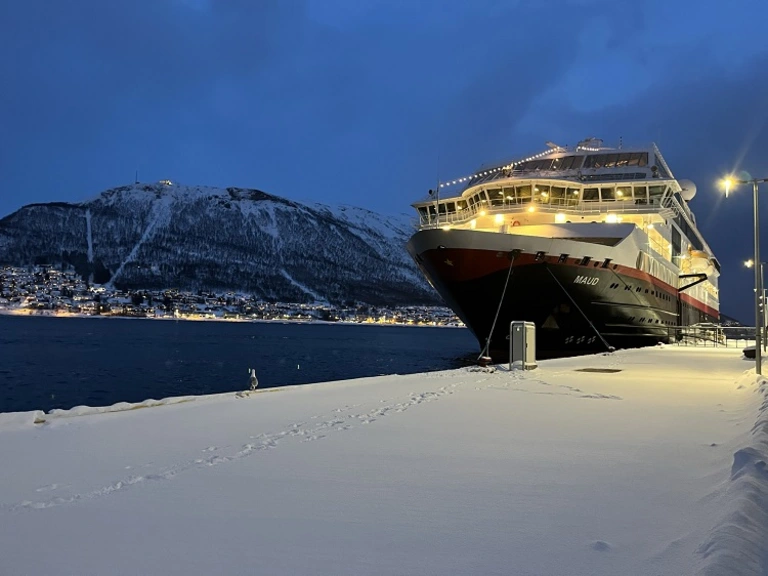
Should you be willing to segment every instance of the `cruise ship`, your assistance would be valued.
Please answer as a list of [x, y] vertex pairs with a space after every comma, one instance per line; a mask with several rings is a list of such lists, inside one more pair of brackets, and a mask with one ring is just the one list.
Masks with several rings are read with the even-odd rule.
[[674, 340], [678, 327], [719, 322], [718, 279], [721, 267], [699, 230], [690, 206], [697, 192], [692, 181], [676, 179], [655, 143], [641, 147], [605, 146], [601, 139], [589, 138], [572, 147], [547, 142], [545, 150], [527, 158], [484, 167], [471, 175], [441, 184], [425, 200], [412, 204], [418, 213], [418, 229], [406, 247], [425, 277], [477, 338], [483, 354], [501, 362], [509, 356], [510, 321], [530, 321], [536, 324], [537, 353], [542, 357], [651, 345]]

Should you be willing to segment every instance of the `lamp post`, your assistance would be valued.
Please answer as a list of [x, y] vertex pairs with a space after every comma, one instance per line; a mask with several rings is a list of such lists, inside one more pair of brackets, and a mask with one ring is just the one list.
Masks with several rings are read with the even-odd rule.
[[[753, 178], [739, 179], [728, 177], [724, 181], [726, 199], [730, 190], [735, 184], [752, 184], [753, 188], [753, 213], [754, 235], [754, 262], [761, 263], [760, 253], [759, 234], [759, 216], [758, 183], [768, 182], [768, 178], [760, 179]], [[762, 375], [761, 333], [762, 323], [762, 315], [760, 311], [760, 300], [762, 293], [760, 266], [755, 266], [755, 275], [754, 279], [755, 289], [755, 321], [756, 335], [755, 348], [756, 374]]]
[[[768, 351], [768, 337], [766, 334], [766, 328], [768, 325], [768, 309], [766, 297], [766, 291], [764, 279], [764, 267], [766, 263], [765, 261], [760, 261], [760, 289], [762, 313], [762, 324], [763, 332], [762, 336], [763, 350]], [[747, 268], [751, 268], [754, 264], [754, 260], [750, 259], [744, 263]]]

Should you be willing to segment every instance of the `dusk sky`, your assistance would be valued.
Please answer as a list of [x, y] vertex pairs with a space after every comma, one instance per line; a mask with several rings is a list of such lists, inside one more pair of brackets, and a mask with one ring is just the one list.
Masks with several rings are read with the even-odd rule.
[[[542, 151], [545, 140], [571, 145], [588, 136], [602, 137], [607, 144], [656, 141], [675, 175], [696, 182], [699, 194], [691, 204], [706, 238], [722, 263], [722, 311], [753, 324], [751, 274], [741, 263], [752, 254], [752, 191], [744, 187], [725, 201], [715, 183], [721, 175], [737, 168], [768, 178], [768, 2], [761, 0], [714, 2], [663, 0], [527, 0], [512, 1], [326, 0], [74, 0], [70, 1], [4, 0], [0, 12], [0, 217], [32, 202], [82, 201], [105, 189], [133, 181], [136, 168], [142, 181], [168, 179], [187, 184], [252, 187], [292, 199], [357, 205], [386, 213], [406, 212], [437, 180], [462, 177], [485, 163]], [[768, 185], [764, 185], [762, 219], [768, 223]], [[768, 229], [762, 249], [768, 261]]]

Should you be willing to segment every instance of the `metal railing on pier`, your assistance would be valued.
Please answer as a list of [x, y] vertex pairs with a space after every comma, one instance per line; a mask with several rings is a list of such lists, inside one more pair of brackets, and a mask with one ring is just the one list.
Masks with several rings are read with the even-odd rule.
[[722, 326], [711, 324], [713, 325], [700, 325], [669, 327], [665, 328], [670, 344], [682, 346], [723, 347], [743, 348], [755, 344], [755, 328], [740, 326]]

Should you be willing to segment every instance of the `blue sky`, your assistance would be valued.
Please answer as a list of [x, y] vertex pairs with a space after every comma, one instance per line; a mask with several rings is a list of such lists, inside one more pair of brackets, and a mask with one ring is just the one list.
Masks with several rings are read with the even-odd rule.
[[713, 3], [678, 0], [540, 0], [458, 2], [454, 0], [216, 0], [46, 1], [0, 2], [0, 216], [31, 202], [83, 200], [104, 189], [132, 181], [137, 168], [142, 182], [168, 178], [181, 183], [253, 187], [292, 199], [354, 204], [387, 213], [404, 212], [433, 185], [438, 174], [444, 179], [463, 176], [483, 163], [540, 151], [546, 139], [570, 145], [591, 134], [611, 143], [657, 141], [675, 174], [696, 181], [700, 192], [691, 206], [723, 266], [723, 311], [749, 320], [750, 274], [739, 264], [751, 254], [751, 198], [746, 189], [724, 202], [714, 183], [719, 175], [736, 167], [768, 177], [768, 43], [763, 25], [768, 19], [768, 4], [762, 0], [735, 0]]

